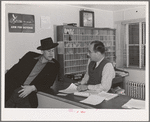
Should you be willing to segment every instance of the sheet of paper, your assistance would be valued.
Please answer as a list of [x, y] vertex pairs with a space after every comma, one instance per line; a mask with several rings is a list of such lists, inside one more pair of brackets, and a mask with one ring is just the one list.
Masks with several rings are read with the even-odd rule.
[[44, 29], [51, 29], [51, 20], [49, 16], [41, 16], [41, 28]]
[[59, 90], [59, 92], [66, 93], [66, 94], [70, 94], [76, 92], [77, 92], [77, 86], [75, 84], [71, 83], [69, 87], [63, 90]]
[[123, 77], [128, 75], [129, 74], [122, 71], [115, 71], [115, 73]]
[[58, 93], [57, 95], [62, 96], [66, 96], [67, 94]]
[[86, 97], [90, 96], [90, 93], [82, 92], [74, 92], [74, 95]]
[[145, 107], [145, 101], [143, 100], [132, 99], [134, 98], [131, 99], [121, 107], [126, 108], [131, 108], [144, 109]]
[[107, 93], [103, 91], [98, 94], [98, 95], [105, 98], [105, 100], [109, 100], [119, 95], [117, 94]]
[[99, 104], [106, 98], [102, 97], [101, 97], [97, 95], [90, 95], [89, 97], [81, 101], [80, 102], [88, 104], [95, 105]]
[[91, 95], [97, 95], [99, 92], [100, 91], [88, 90], [83, 92], [88, 93]]

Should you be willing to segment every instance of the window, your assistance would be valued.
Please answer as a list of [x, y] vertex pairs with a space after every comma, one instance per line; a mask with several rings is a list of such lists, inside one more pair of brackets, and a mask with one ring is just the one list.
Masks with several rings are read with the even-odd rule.
[[146, 26], [145, 22], [139, 22], [137, 23], [130, 23], [126, 24], [126, 35], [125, 33], [126, 37], [125, 54], [125, 63], [124, 63], [126, 67], [133, 67], [144, 68], [145, 66], [145, 51], [146, 45], [145, 47], [146, 43], [145, 45], [146, 39]]

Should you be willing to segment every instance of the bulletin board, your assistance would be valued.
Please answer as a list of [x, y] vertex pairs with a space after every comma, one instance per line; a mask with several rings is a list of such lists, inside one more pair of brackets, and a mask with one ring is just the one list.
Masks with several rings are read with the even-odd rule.
[[19, 14], [17, 13], [8, 13], [8, 20], [9, 28], [9, 32], [13, 32], [24, 33], [34, 33], [35, 31], [35, 24], [34, 15]]

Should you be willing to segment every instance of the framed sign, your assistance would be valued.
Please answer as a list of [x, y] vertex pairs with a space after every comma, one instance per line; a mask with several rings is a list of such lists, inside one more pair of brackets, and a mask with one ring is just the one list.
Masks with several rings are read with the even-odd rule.
[[94, 27], [94, 12], [90, 11], [81, 10], [80, 13], [80, 26], [83, 27]]
[[14, 32], [29, 33], [34, 33], [35, 31], [35, 26], [34, 15], [16, 14], [18, 13], [8, 13], [8, 18], [9, 28], [9, 32]]

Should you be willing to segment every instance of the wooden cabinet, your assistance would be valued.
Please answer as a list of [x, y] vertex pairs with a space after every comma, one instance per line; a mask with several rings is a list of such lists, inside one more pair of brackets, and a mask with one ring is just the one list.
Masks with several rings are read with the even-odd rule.
[[88, 58], [87, 54], [88, 52], [88, 47], [91, 41], [98, 40], [103, 42], [106, 48], [106, 58], [110, 60], [112, 63], [116, 62], [115, 59], [116, 59], [115, 52], [116, 51], [115, 46], [115, 29], [105, 28], [96, 28], [76, 27], [63, 25], [61, 26], [57, 26], [57, 42], [59, 43], [58, 50], [57, 59], [60, 63], [61, 67], [60, 66], [59, 80], [62, 80], [64, 76], [70, 77], [71, 78], [75, 80], [75, 79], [79, 79], [82, 78], [85, 73], [87, 68]]

